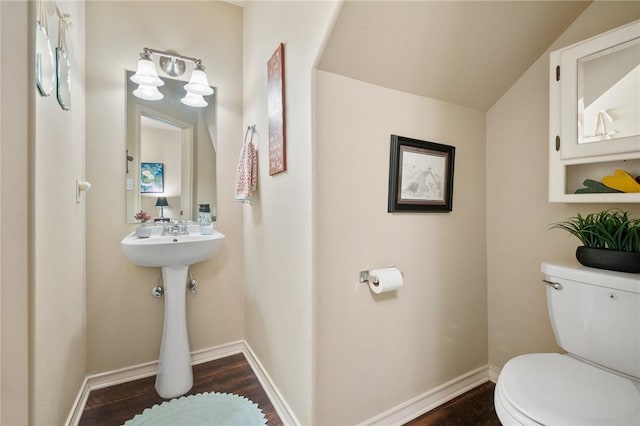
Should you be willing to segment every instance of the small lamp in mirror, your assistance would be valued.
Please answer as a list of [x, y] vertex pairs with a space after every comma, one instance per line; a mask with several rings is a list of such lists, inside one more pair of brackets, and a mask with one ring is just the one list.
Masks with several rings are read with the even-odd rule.
[[169, 206], [166, 197], [158, 197], [155, 205], [156, 207], [160, 207], [160, 219], [161, 221], [164, 219], [163, 212], [164, 207], [168, 207]]

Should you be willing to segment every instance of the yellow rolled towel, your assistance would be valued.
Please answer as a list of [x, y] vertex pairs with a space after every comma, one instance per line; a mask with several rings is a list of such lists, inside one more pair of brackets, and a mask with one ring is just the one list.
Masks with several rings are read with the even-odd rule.
[[619, 169], [615, 171], [613, 176], [604, 176], [602, 179], [602, 183], [607, 186], [614, 189], [627, 193], [635, 193], [640, 192], [640, 184], [627, 172], [623, 170]]

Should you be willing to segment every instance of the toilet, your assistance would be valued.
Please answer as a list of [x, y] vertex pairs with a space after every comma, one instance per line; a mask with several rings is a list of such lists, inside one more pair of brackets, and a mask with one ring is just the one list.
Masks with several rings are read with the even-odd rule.
[[565, 263], [542, 263], [542, 270], [546, 284], [548, 311], [558, 345], [568, 354], [537, 353], [518, 356], [507, 362], [501, 371], [495, 389], [494, 403], [498, 417], [503, 425], [594, 426], [640, 425], [640, 274], [613, 272]]

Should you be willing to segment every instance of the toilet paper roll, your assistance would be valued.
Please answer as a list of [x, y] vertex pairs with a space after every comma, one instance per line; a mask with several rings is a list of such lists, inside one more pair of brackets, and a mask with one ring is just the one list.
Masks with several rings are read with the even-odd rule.
[[[403, 277], [401, 272], [395, 267], [389, 267], [385, 268], [377, 269], [369, 271], [369, 285], [371, 290], [375, 293], [379, 294], [397, 290], [403, 286]], [[377, 285], [373, 283], [375, 276], [378, 282]]]

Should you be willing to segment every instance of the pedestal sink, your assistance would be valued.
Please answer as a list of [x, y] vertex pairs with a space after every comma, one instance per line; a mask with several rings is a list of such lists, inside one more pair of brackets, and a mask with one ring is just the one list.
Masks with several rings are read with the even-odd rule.
[[161, 267], [164, 286], [164, 319], [162, 339], [155, 387], [160, 396], [167, 399], [180, 396], [190, 390], [193, 384], [193, 375], [192, 371], [186, 319], [186, 283], [189, 265], [207, 260], [212, 257], [221, 245], [224, 235], [214, 230], [210, 235], [200, 234], [198, 226], [191, 227], [190, 235], [170, 235], [162, 236], [162, 227], [157, 226], [149, 238], [139, 238], [133, 233], [125, 237], [121, 242], [122, 250], [129, 260], [138, 266], [151, 267]]

